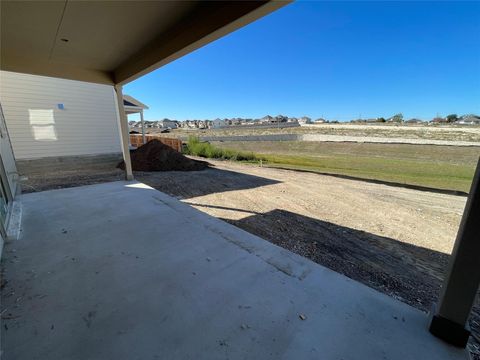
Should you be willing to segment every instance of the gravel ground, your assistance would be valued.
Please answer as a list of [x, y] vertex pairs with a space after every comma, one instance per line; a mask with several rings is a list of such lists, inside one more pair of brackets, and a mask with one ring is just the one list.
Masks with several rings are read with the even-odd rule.
[[72, 187], [108, 182], [125, 180], [124, 171], [112, 167], [108, 168], [100, 167], [82, 167], [81, 170], [57, 170], [53, 172], [45, 173], [40, 173], [30, 174], [21, 181], [22, 188], [22, 192], [25, 193]]

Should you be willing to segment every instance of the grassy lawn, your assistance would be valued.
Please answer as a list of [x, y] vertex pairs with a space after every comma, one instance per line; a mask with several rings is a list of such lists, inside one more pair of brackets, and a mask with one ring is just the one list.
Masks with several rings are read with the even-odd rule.
[[215, 147], [240, 152], [254, 152], [258, 158], [262, 158], [266, 166], [316, 171], [324, 173], [338, 174], [399, 183], [468, 192], [473, 176], [476, 163], [480, 154], [480, 148], [470, 147], [394, 144], [329, 143], [315, 142], [249, 142], [216, 142], [212, 143]]

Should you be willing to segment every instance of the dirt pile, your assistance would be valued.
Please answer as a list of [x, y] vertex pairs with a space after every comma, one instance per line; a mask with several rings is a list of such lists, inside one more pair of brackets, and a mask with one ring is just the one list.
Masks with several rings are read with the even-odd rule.
[[[131, 152], [131, 157], [132, 167], [134, 171], [193, 171], [202, 170], [208, 167], [208, 163], [191, 159], [185, 156], [156, 139], [150, 141], [146, 144]], [[125, 167], [123, 160], [118, 166], [119, 168], [124, 169]]]

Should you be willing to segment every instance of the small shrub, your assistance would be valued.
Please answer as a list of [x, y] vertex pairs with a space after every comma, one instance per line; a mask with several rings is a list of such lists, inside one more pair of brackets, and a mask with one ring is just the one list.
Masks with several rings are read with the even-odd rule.
[[223, 159], [227, 160], [240, 161], [248, 161], [252, 162], [257, 161], [264, 160], [263, 157], [259, 157], [252, 152], [240, 152], [235, 150], [227, 149], [222, 149], [215, 146], [207, 142], [200, 142], [199, 138], [194, 136], [190, 136], [187, 142], [187, 145], [185, 151], [186, 154], [196, 156], [208, 158]]

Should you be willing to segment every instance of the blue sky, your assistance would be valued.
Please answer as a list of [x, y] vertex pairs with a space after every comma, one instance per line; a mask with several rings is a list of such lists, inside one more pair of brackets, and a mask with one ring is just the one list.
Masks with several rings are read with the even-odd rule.
[[311, 116], [343, 121], [355, 118], [388, 117], [401, 111], [406, 118], [415, 117], [429, 119], [437, 115], [480, 113], [480, 2], [296, 2], [157, 70], [125, 86], [124, 93], [131, 95], [150, 106], [144, 117], [149, 120], [168, 118], [181, 120], [241, 117], [257, 118], [266, 115]]

